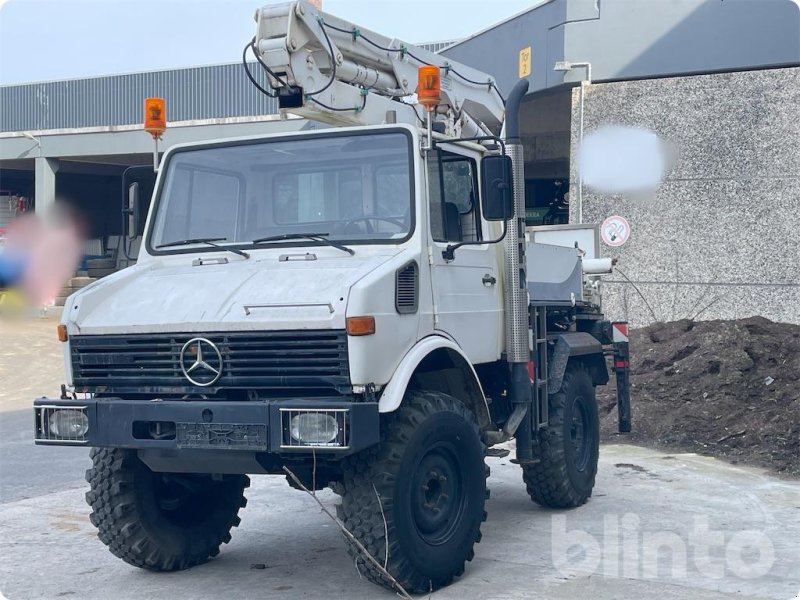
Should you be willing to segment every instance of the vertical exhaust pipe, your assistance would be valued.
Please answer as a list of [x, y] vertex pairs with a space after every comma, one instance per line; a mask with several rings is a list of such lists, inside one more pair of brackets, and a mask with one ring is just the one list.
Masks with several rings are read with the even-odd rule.
[[512, 157], [514, 188], [514, 216], [507, 225], [507, 234], [505, 238], [505, 270], [506, 352], [511, 371], [510, 397], [515, 413], [524, 415], [515, 433], [517, 444], [517, 462], [523, 463], [532, 461], [531, 384], [528, 369], [531, 353], [529, 330], [529, 300], [527, 288], [525, 250], [525, 189], [523, 145], [520, 137], [519, 116], [521, 102], [528, 90], [529, 82], [523, 78], [513, 88], [507, 100], [505, 132], [507, 153]]

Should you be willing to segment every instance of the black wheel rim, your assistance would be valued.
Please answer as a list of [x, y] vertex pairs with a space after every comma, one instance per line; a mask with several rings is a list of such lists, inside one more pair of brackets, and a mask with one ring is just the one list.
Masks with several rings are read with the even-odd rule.
[[158, 508], [161, 513], [168, 521], [174, 525], [185, 527], [191, 527], [203, 522], [214, 509], [218, 496], [218, 491], [210, 479], [153, 473], [153, 490]]
[[411, 503], [412, 520], [419, 536], [428, 544], [439, 545], [447, 543], [457, 530], [464, 513], [465, 505], [463, 475], [461, 465], [455, 450], [449, 444], [441, 443], [430, 448], [418, 463], [412, 484]]
[[587, 410], [584, 405], [582, 397], [577, 397], [573, 405], [570, 433], [575, 467], [578, 471], [583, 471], [587, 468], [589, 461], [592, 442], [592, 437]]

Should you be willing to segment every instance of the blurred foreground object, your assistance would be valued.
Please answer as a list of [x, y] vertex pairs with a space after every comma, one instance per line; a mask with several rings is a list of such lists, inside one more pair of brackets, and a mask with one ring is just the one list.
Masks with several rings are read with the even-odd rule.
[[609, 194], [653, 191], [659, 187], [672, 161], [668, 145], [652, 131], [640, 128], [613, 125], [600, 128], [587, 135], [584, 139], [578, 155], [578, 164], [583, 184], [600, 192]]
[[23, 215], [12, 222], [7, 230], [4, 244], [0, 253], [0, 287], [7, 297], [9, 288], [14, 288], [31, 305], [51, 304], [59, 289], [75, 270], [80, 258], [80, 226], [72, 214], [60, 207], [45, 218], [32, 214]]

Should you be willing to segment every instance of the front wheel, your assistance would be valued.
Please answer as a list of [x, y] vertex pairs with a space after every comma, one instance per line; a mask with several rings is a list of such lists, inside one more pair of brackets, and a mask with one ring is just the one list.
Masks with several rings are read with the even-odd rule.
[[214, 478], [208, 475], [154, 473], [139, 459], [134, 451], [118, 449], [94, 448], [91, 453], [94, 466], [85, 473], [90, 486], [85, 498], [92, 509], [90, 520], [98, 530], [98, 537], [115, 556], [134, 566], [156, 571], [170, 571], [188, 568], [217, 555], [221, 544], [231, 540], [230, 529], [239, 524], [238, 509], [247, 505], [242, 491], [250, 484], [246, 475], [227, 475]]
[[599, 452], [599, 418], [594, 386], [589, 373], [578, 363], [570, 363], [564, 376], [561, 388], [558, 392], [549, 396], [549, 423], [547, 428], [539, 432], [534, 442], [534, 456], [539, 462], [523, 466], [523, 477], [529, 496], [539, 505], [550, 508], [572, 508], [584, 504], [591, 495], [597, 471]]
[[[408, 393], [397, 413], [388, 416], [384, 439], [378, 448], [365, 451], [352, 458], [344, 474], [343, 496], [338, 511], [342, 523], [409, 593], [423, 593], [447, 585], [464, 571], [465, 562], [474, 558], [473, 545], [480, 540], [480, 524], [485, 519], [486, 477], [484, 462], [484, 448], [475, 418], [462, 402], [442, 393], [429, 391], [413, 391]], [[364, 557], [356, 545], [348, 541], [349, 551], [362, 573], [373, 582], [392, 589], [393, 583]]]

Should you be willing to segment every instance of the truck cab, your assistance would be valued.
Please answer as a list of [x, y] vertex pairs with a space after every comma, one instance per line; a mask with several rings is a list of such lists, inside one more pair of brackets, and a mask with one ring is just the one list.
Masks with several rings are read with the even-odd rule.
[[[174, 147], [164, 157], [137, 265], [96, 283], [71, 298], [63, 315], [68, 390], [93, 396], [98, 403], [84, 409], [90, 422], [84, 443], [100, 442], [140, 449], [153, 468], [194, 469], [184, 455], [172, 466], [160, 450], [201, 444], [199, 438], [234, 451], [226, 456], [232, 470], [254, 469], [257, 452], [302, 449], [305, 440], [292, 437], [289, 409], [337, 407], [339, 426], [344, 427], [352, 409], [368, 420], [397, 408], [409, 379], [400, 367], [407, 358], [416, 367], [417, 344], [443, 349], [472, 380], [471, 402], [487, 424], [489, 417], [473, 365], [497, 362], [503, 353], [502, 245], [495, 242], [502, 224], [482, 218], [479, 179], [482, 151], [450, 143], [426, 152], [419, 131], [403, 124], [219, 141]], [[378, 440], [375, 428], [352, 427], [321, 444], [317, 437], [335, 429], [311, 432], [312, 445], [322, 451], [355, 452]], [[127, 421], [104, 421], [103, 407], [113, 405], [117, 397], [129, 410]], [[265, 420], [270, 412], [277, 422], [254, 437], [233, 425]], [[179, 424], [205, 414], [203, 432]], [[160, 411], [177, 411], [172, 418], [149, 418], [155, 400]], [[227, 408], [223, 422], [212, 414], [221, 400]], [[470, 241], [446, 259], [447, 246]], [[403, 380], [390, 386], [396, 372]], [[322, 428], [327, 419], [314, 420]]]

